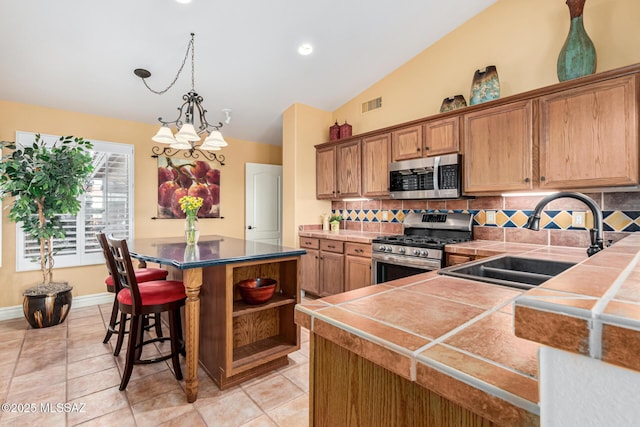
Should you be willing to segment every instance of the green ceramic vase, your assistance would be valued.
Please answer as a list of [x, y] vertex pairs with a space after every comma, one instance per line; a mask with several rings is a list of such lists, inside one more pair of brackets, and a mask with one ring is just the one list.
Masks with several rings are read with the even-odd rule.
[[566, 0], [569, 7], [571, 18], [569, 33], [558, 57], [557, 66], [557, 72], [559, 81], [565, 81], [595, 73], [596, 67], [596, 54], [594, 44], [586, 32], [584, 27], [582, 14], [585, 0]]

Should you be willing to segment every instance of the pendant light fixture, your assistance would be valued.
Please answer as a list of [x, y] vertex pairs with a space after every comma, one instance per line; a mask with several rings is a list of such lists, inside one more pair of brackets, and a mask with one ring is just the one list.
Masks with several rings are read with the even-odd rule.
[[[152, 92], [159, 95], [163, 94], [173, 87], [181, 74], [191, 51], [191, 90], [182, 96], [184, 102], [178, 109], [178, 117], [172, 121], [166, 121], [159, 117], [158, 119], [162, 125], [156, 135], [152, 136], [152, 141], [170, 145], [163, 148], [153, 147], [152, 151], [155, 155], [172, 156], [177, 154], [178, 150], [188, 150], [183, 156], [197, 158], [201, 154], [209, 160], [216, 160], [223, 164], [224, 156], [209, 152], [218, 151], [229, 145], [224, 139], [219, 129], [223, 126], [222, 121], [215, 125], [209, 124], [206, 118], [207, 111], [202, 105], [203, 99], [195, 90], [195, 47], [194, 42], [195, 34], [191, 32], [191, 38], [188, 44], [184, 59], [175, 77], [166, 89], [159, 91], [154, 90], [147, 84], [146, 79], [152, 75], [147, 69], [135, 69], [134, 74], [141, 78], [146, 87]], [[224, 110], [228, 124], [230, 118], [230, 110]], [[207, 135], [201, 145], [195, 145], [201, 140], [203, 135]], [[174, 134], [169, 125], [175, 126], [178, 131]]]

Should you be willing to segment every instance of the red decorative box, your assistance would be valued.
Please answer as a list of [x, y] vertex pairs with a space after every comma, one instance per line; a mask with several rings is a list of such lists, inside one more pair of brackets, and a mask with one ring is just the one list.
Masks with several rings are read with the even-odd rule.
[[341, 128], [337, 121], [336, 121], [334, 125], [330, 126], [329, 131], [329, 140], [332, 141], [336, 140], [340, 138], [340, 128]]
[[352, 126], [350, 125], [345, 121], [344, 125], [340, 125], [340, 130], [339, 134], [340, 138], [344, 138], [352, 136]]

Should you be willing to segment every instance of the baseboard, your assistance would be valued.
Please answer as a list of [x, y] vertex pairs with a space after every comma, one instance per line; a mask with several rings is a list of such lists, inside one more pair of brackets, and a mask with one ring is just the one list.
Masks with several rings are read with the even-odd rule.
[[[104, 292], [102, 293], [80, 296], [74, 296], [72, 300], [72, 309], [82, 307], [103, 304], [109, 304], [113, 303], [114, 294], [112, 293]], [[22, 305], [15, 305], [17, 306], [12, 306], [0, 308], [0, 321], [24, 317]]]

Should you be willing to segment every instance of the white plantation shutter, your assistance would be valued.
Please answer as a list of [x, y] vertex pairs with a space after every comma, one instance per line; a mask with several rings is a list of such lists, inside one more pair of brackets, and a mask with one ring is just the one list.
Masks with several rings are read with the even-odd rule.
[[[101, 231], [123, 238], [133, 239], [133, 146], [129, 145], [98, 141], [93, 141], [92, 162], [94, 169], [86, 184], [86, 191], [81, 197], [82, 208], [76, 216], [66, 215], [61, 218], [66, 232], [66, 239], [54, 239], [55, 261], [54, 268], [98, 264], [105, 262], [95, 235]], [[26, 238], [18, 224], [17, 233], [17, 260], [16, 271], [39, 270], [39, 263], [32, 260], [39, 255], [39, 241]], [[23, 144], [33, 141], [35, 135], [19, 132], [16, 141]], [[53, 137], [52, 141], [59, 137]]]

